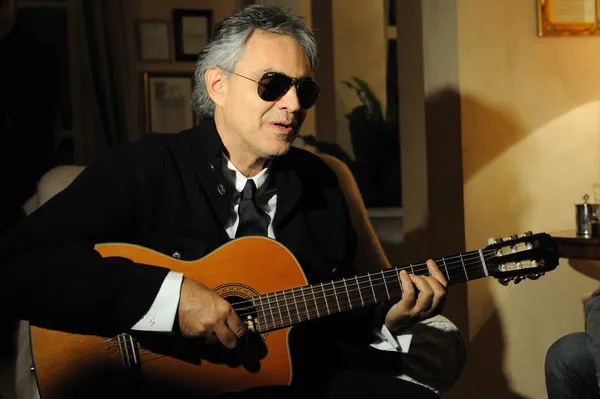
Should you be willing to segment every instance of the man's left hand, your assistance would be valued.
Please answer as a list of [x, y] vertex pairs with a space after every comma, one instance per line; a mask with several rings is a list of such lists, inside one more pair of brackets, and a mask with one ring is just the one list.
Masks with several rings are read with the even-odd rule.
[[399, 274], [402, 285], [402, 299], [391, 307], [385, 317], [385, 324], [388, 329], [393, 332], [414, 323], [434, 316], [440, 313], [443, 307], [447, 287], [448, 283], [444, 275], [432, 259], [426, 261], [430, 276], [408, 274], [404, 269]]

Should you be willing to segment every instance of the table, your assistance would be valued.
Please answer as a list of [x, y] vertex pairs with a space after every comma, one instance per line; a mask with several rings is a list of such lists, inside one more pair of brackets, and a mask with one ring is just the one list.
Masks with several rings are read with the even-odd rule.
[[567, 230], [550, 234], [557, 243], [559, 247], [560, 255], [561, 258], [577, 259], [600, 260], [600, 237], [586, 237], [577, 235], [575, 230]]

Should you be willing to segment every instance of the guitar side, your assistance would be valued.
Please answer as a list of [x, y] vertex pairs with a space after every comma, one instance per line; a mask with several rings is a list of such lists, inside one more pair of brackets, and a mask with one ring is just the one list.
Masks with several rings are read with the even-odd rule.
[[[305, 276], [293, 255], [281, 244], [263, 237], [246, 237], [226, 244], [201, 259], [194, 261], [182, 261], [140, 246], [116, 243], [98, 244], [95, 249], [104, 257], [126, 257], [138, 263], [166, 267], [173, 271], [184, 273], [185, 277], [199, 281], [224, 297], [234, 297], [244, 299], [257, 295], [287, 289], [307, 284]], [[103, 384], [104, 389], [116, 382], [115, 389], [122, 389], [123, 369], [120, 356], [115, 356], [107, 349], [112, 343], [104, 343], [106, 338], [66, 333], [31, 326], [32, 344], [32, 354], [35, 360], [35, 370], [42, 399], [65, 398], [66, 391], [84, 393], [78, 389], [94, 390], [96, 384]], [[269, 353], [260, 361], [260, 369], [250, 372], [242, 366], [235, 367], [203, 361], [199, 365], [144, 350], [140, 351], [141, 373], [146, 380], [163, 381], [168, 385], [191, 392], [201, 392], [210, 397], [220, 392], [266, 385], [288, 385], [292, 379], [292, 369], [288, 338], [291, 327], [261, 334]]]

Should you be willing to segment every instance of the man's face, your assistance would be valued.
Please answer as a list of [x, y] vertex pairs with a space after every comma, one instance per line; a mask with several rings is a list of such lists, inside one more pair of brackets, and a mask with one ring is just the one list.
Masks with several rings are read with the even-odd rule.
[[1, 40], [12, 31], [14, 24], [16, 16], [17, 10], [17, 0], [0, 0], [0, 40]]
[[[224, 82], [225, 92], [221, 108], [222, 115], [227, 134], [232, 136], [236, 151], [241, 151], [248, 155], [260, 158], [269, 158], [285, 154], [296, 137], [306, 115], [306, 111], [300, 108], [295, 85], [280, 98], [273, 101], [263, 101], [257, 93], [258, 83], [233, 74]], [[304, 52], [292, 37], [285, 35], [271, 34], [256, 30], [247, 42], [243, 54], [237, 63], [234, 72], [257, 81], [267, 72], [278, 72], [293, 78], [309, 77], [312, 73], [308, 60]]]

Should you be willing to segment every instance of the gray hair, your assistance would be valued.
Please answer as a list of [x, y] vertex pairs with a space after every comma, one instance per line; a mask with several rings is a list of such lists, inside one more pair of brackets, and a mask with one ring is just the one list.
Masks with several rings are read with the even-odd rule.
[[283, 10], [275, 6], [263, 5], [252, 5], [240, 9], [227, 17], [215, 28], [211, 39], [199, 55], [194, 76], [195, 82], [192, 98], [193, 108], [200, 117], [213, 117], [215, 105], [208, 93], [204, 75], [207, 70], [214, 67], [220, 67], [228, 74], [235, 69], [235, 65], [243, 53], [246, 42], [255, 30], [290, 36], [295, 39], [307, 56], [312, 71], [316, 69], [317, 59], [317, 48], [314, 35], [310, 28], [296, 15], [290, 11]]

